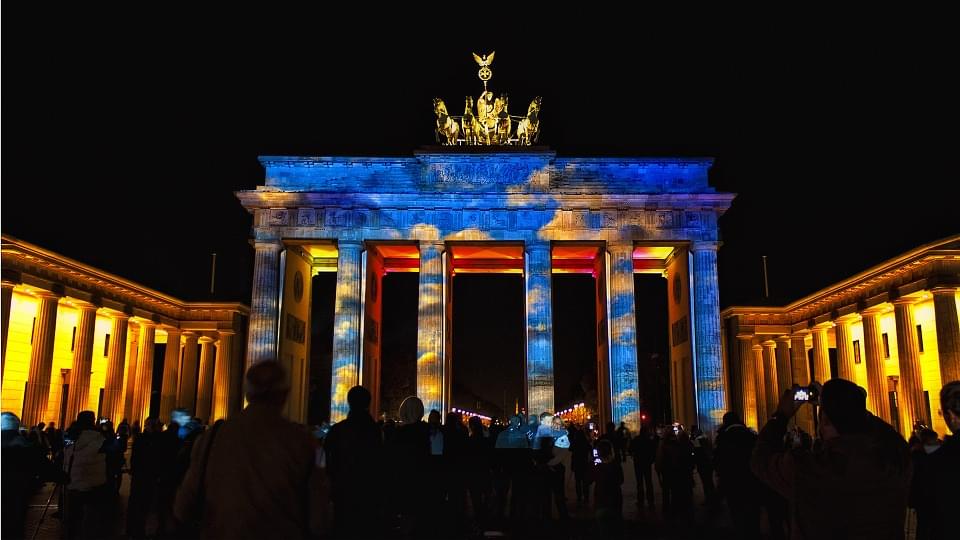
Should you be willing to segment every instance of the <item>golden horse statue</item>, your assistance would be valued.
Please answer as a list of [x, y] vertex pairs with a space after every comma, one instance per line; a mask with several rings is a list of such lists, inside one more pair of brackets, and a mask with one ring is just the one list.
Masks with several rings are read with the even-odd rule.
[[437, 142], [449, 145], [456, 145], [460, 129], [457, 122], [448, 114], [446, 106], [442, 99], [438, 98], [433, 98], [433, 107], [436, 118], [436, 132]]
[[465, 108], [463, 116], [461, 120], [461, 128], [464, 138], [464, 145], [475, 145], [479, 144], [479, 124], [473, 112], [473, 97], [467, 96], [465, 100]]
[[528, 146], [536, 142], [539, 134], [539, 114], [542, 98], [538, 95], [529, 105], [526, 117], [520, 120], [518, 124], [517, 131], [518, 144]]

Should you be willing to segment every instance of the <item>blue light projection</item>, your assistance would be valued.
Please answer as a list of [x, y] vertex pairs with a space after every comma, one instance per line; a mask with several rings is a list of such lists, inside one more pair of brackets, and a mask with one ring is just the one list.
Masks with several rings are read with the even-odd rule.
[[[345, 414], [345, 381], [355, 381], [359, 350], [359, 266], [361, 242], [403, 240], [421, 243], [420, 309], [418, 337], [418, 391], [429, 410], [444, 399], [442, 255], [444, 243], [461, 241], [522, 242], [526, 247], [527, 321], [528, 411], [553, 410], [553, 364], [550, 304], [550, 246], [556, 242], [583, 241], [606, 243], [613, 259], [609, 300], [611, 317], [610, 369], [613, 419], [636, 427], [640, 392], [637, 375], [636, 334], [633, 298], [632, 246], [646, 242], [658, 243], [717, 242], [717, 218], [728, 208], [734, 196], [709, 188], [707, 174], [713, 160], [705, 158], [559, 158], [551, 151], [416, 152], [411, 158], [330, 157], [261, 157], [266, 173], [265, 185], [236, 195], [254, 216], [254, 238], [259, 243], [286, 239], [330, 241], [357, 247], [340, 251], [334, 357], [333, 419]], [[711, 255], [695, 255], [697, 277], [696, 346], [700, 415], [713, 419], [726, 405], [723, 391], [716, 281], [716, 252]], [[256, 282], [253, 306], [265, 305], [261, 298], [270, 292], [270, 283]]]

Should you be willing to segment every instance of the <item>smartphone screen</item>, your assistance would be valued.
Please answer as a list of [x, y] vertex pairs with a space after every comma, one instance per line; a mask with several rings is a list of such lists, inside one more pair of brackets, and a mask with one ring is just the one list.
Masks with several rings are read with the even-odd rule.
[[592, 454], [593, 452], [593, 461], [594, 465], [599, 465], [601, 462], [601, 458], [600, 458], [597, 450], [593, 448]]
[[808, 401], [810, 398], [810, 394], [807, 389], [801, 388], [796, 391], [794, 397], [794, 401]]

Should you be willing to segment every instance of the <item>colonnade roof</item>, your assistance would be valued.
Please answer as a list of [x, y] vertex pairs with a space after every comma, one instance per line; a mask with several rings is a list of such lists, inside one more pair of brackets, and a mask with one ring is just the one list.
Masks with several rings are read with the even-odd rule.
[[721, 319], [736, 318], [741, 325], [783, 325], [794, 330], [859, 312], [878, 305], [939, 287], [954, 288], [960, 286], [960, 234], [923, 245], [865, 270], [847, 279], [815, 292], [784, 306], [731, 306], [721, 312]]
[[8, 235], [2, 235], [2, 249], [3, 281], [21, 285], [25, 288], [49, 291], [117, 312], [176, 327], [194, 326], [200, 329], [238, 329], [240, 317], [248, 317], [250, 311], [247, 305], [237, 302], [190, 302], [179, 299], [117, 275], [102, 270]]

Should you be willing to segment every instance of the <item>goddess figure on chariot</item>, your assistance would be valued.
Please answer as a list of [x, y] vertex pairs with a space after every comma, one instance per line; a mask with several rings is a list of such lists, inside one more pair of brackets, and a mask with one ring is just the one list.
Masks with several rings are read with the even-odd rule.
[[501, 145], [513, 145], [528, 146], [536, 143], [539, 133], [539, 116], [541, 97], [536, 97], [529, 105], [526, 116], [515, 116], [509, 114], [509, 97], [506, 93], [496, 97], [486, 86], [493, 74], [489, 66], [493, 62], [495, 51], [487, 55], [481, 56], [474, 53], [473, 57], [480, 67], [478, 74], [484, 86], [484, 90], [476, 100], [476, 112], [474, 112], [474, 99], [470, 96], [466, 96], [463, 116], [450, 115], [443, 100], [435, 97], [433, 102], [436, 119], [436, 131], [437, 143], [445, 145], [480, 145], [484, 146]]

